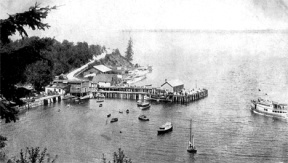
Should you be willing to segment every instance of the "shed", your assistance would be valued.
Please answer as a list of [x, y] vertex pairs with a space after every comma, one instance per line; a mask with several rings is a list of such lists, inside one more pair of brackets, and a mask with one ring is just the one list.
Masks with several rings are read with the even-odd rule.
[[96, 85], [99, 85], [100, 87], [103, 86], [107, 86], [105, 87], [117, 84], [119, 80], [117, 76], [117, 74], [99, 74], [95, 76], [94, 76], [92, 81], [91, 83], [91, 87], [96, 87]]
[[184, 87], [184, 86], [183, 82], [178, 79], [171, 80], [167, 81], [167, 79], [164, 81], [166, 82], [161, 85], [161, 89], [165, 90], [169, 92], [177, 92], [181, 91]]

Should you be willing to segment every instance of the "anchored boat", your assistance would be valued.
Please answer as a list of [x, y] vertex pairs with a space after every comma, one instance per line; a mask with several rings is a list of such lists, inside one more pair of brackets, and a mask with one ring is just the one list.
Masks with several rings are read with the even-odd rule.
[[273, 101], [268, 100], [260, 98], [257, 100], [251, 100], [251, 110], [254, 112], [270, 116], [282, 118], [288, 118], [288, 117], [287, 110], [288, 112], [287, 104], [280, 103]]
[[143, 110], [150, 108], [151, 104], [147, 102], [143, 102], [139, 104], [136, 105]]
[[158, 130], [158, 134], [161, 134], [172, 131], [173, 130], [173, 126], [171, 122], [166, 122], [164, 125], [160, 126]]
[[145, 115], [141, 115], [137, 118], [140, 120], [145, 121], [149, 121], [149, 117], [148, 119]]
[[194, 135], [192, 135], [192, 120], [191, 118], [190, 125], [190, 139], [188, 143], [187, 151], [191, 153], [196, 153], [197, 151], [197, 150], [194, 144]]
[[111, 123], [119, 121], [118, 120], [118, 118], [112, 118], [110, 122]]

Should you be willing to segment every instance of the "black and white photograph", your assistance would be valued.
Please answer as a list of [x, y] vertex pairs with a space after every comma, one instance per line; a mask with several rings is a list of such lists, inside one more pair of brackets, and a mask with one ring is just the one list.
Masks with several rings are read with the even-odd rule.
[[223, 163], [288, 163], [288, 0], [60, 0], [0, 0], [0, 162], [7, 163]]

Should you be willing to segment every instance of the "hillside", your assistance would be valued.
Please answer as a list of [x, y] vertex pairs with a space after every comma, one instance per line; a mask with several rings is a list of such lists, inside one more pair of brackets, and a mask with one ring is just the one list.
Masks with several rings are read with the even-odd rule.
[[101, 59], [100, 58], [100, 63], [109, 67], [133, 67], [133, 64], [126, 59], [126, 58], [122, 56], [118, 50], [117, 49], [110, 54], [106, 54], [105, 58]]

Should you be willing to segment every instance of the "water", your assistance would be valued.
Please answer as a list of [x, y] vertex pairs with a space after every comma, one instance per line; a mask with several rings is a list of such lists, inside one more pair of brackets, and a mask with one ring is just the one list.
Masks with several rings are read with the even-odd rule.
[[[52, 155], [59, 154], [59, 162], [101, 162], [102, 152], [111, 160], [113, 152], [120, 147], [124, 150], [125, 154], [135, 162], [271, 162], [288, 162], [288, 145], [286, 139], [288, 135], [288, 128], [287, 121], [255, 114], [250, 111], [250, 100], [266, 94], [272, 98], [281, 98], [285, 100], [287, 90], [288, 78], [287, 55], [288, 47], [287, 34], [275, 33], [251, 33], [247, 34], [243, 33], [216, 34], [212, 33], [124, 33], [119, 37], [127, 38], [131, 36], [134, 40], [134, 61], [143, 65], [148, 64], [153, 65], [153, 73], [149, 74], [146, 80], [137, 84], [141, 85], [150, 84], [154, 86], [160, 86], [167, 79], [177, 78], [183, 80], [186, 88], [203, 87], [209, 89], [209, 97], [187, 105], [174, 104], [152, 103], [150, 110], [142, 111], [136, 107], [136, 102], [131, 100], [106, 99], [101, 108], [94, 98], [82, 104], [75, 104], [71, 103], [71, 107], [67, 107], [66, 101], [34, 109], [20, 116], [19, 122], [0, 125], [1, 134], [8, 137], [6, 150], [9, 155], [15, 155], [19, 153], [20, 149], [29, 146], [47, 147]], [[193, 121], [193, 131], [198, 152], [196, 155], [187, 153], [186, 149], [189, 138], [189, 126], [191, 117]], [[174, 125], [173, 132], [157, 137], [157, 128], [167, 121], [171, 121]], [[114, 117], [118, 117], [119, 121], [111, 124], [106, 116], [109, 112]], [[137, 117], [143, 113], [151, 119], [147, 122], [140, 122]], [[110, 43], [123, 47], [118, 41]], [[130, 110], [129, 114], [125, 113], [126, 108]], [[124, 111], [120, 115], [119, 110]]]

